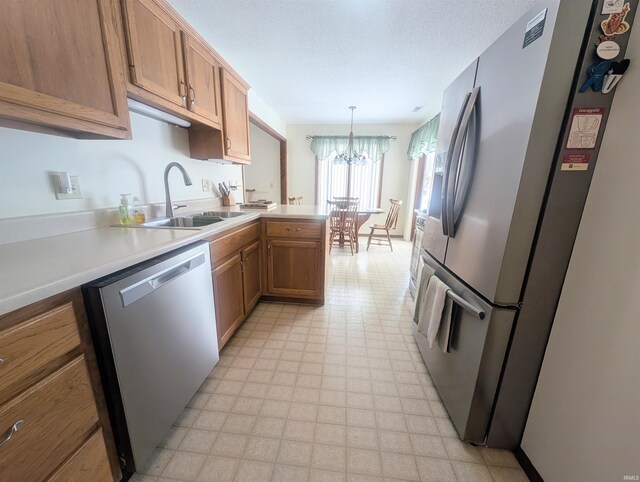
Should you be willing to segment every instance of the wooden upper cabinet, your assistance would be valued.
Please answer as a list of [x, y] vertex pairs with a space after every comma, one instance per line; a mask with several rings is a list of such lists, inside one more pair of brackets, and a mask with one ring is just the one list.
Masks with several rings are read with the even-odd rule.
[[29, 128], [24, 124], [39, 125], [51, 133], [63, 133], [82, 138], [130, 138], [130, 133], [125, 82], [118, 40], [119, 33], [118, 10], [115, 0], [57, 0], [53, 1], [31, 0], [3, 0], [0, 21], [0, 124], [15, 127]]
[[226, 158], [244, 163], [249, 163], [250, 159], [250, 146], [249, 127], [248, 104], [248, 90], [246, 85], [226, 69], [222, 68], [222, 86], [224, 137], [224, 151]]
[[186, 33], [182, 31], [182, 41], [186, 74], [187, 92], [187, 103], [189, 110], [210, 120], [221, 128], [221, 101], [220, 78], [220, 64], [210, 52], [199, 42], [191, 37]]
[[131, 82], [136, 85], [178, 106], [186, 106], [186, 96], [187, 92], [183, 64], [180, 27], [172, 17], [153, 0], [124, 0], [123, 5], [130, 73]]

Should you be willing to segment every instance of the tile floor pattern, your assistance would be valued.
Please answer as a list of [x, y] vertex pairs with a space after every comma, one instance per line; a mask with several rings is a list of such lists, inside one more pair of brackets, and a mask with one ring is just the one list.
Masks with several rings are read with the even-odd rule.
[[317, 308], [298, 305], [261, 303], [224, 348], [218, 364], [148, 462], [147, 467], [131, 479], [137, 482], [179, 480], [222, 481], [351, 481], [433, 480], [450, 481], [527, 481], [511, 452], [473, 447], [460, 441], [434, 387], [411, 334], [412, 302], [408, 292], [408, 266], [411, 244], [395, 240], [393, 254], [385, 247], [372, 246], [370, 251], [353, 256], [338, 248], [332, 251], [326, 306]]

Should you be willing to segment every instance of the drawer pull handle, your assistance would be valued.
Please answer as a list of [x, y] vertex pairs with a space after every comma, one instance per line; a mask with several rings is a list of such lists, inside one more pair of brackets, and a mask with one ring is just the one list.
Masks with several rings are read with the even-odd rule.
[[0, 358], [0, 366], [4, 363], [4, 359], [2, 358]]
[[289, 231], [298, 232], [302, 230], [302, 228], [296, 228], [294, 229], [290, 228], [286, 228], [288, 232]]
[[4, 439], [0, 442], [0, 446], [1, 446], [10, 441], [14, 433], [15, 433], [21, 428], [24, 423], [23, 419], [16, 422], [15, 422], [11, 428], [6, 432], [6, 435]]

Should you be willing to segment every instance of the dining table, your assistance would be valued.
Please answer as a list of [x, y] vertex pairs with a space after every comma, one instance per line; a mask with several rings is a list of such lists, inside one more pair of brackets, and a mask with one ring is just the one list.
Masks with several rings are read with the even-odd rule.
[[[360, 228], [369, 220], [372, 215], [385, 213], [383, 209], [377, 208], [361, 208], [359, 207], [356, 212], [356, 233], [359, 233]], [[359, 234], [355, 238], [355, 253], [359, 252]], [[339, 244], [341, 247], [344, 246], [344, 236], [340, 236], [339, 240]], [[331, 210], [329, 205], [327, 214], [330, 214]]]

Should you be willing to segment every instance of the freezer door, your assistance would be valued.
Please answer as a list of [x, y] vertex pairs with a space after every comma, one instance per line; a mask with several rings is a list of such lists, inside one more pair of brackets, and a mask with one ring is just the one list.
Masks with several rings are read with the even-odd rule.
[[[563, 15], [570, 20], [557, 27], [558, 2], [549, 0], [538, 3], [480, 56], [475, 85], [480, 88], [476, 111], [478, 127], [477, 151], [466, 203], [456, 215], [458, 228], [448, 241], [445, 260], [446, 267], [491, 302], [496, 304], [513, 305], [519, 301], [526, 269], [561, 128], [585, 26], [591, 2], [565, 2]], [[542, 12], [546, 15], [542, 36], [523, 48], [523, 40], [528, 22]]]
[[473, 61], [449, 86], [444, 92], [438, 134], [438, 140], [434, 165], [433, 182], [429, 204], [428, 216], [425, 222], [424, 235], [422, 247], [441, 262], [444, 262], [448, 239], [444, 232], [442, 220], [443, 208], [443, 197], [445, 193], [445, 174], [447, 170], [450, 147], [452, 148], [453, 137], [457, 132], [460, 125], [468, 97], [474, 86], [477, 66], [477, 60]]
[[435, 274], [469, 304], [482, 310], [485, 315], [482, 320], [472, 311], [454, 303], [454, 308], [449, 346], [449, 350], [446, 354], [438, 345], [430, 349], [425, 337], [417, 331], [417, 325], [413, 322], [413, 331], [415, 339], [433, 382], [462, 440], [483, 445], [488, 428], [499, 381], [516, 310], [504, 309], [492, 306], [473, 293], [425, 253], [423, 257], [425, 262], [435, 269]]

